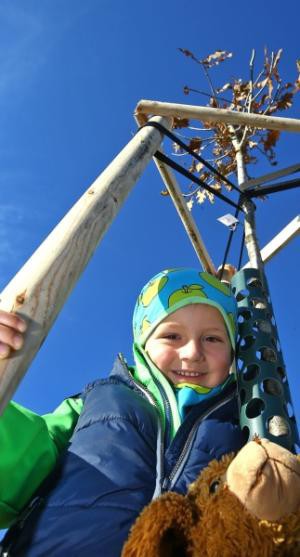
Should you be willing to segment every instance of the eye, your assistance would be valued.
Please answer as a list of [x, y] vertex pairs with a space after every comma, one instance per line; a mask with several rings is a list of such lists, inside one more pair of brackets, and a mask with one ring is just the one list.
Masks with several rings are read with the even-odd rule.
[[167, 333], [163, 335], [163, 339], [164, 338], [171, 340], [178, 340], [180, 338], [178, 334], [176, 333]]
[[221, 482], [220, 479], [219, 479], [212, 482], [209, 488], [209, 492], [212, 494], [215, 494], [218, 490], [220, 486]]
[[220, 337], [212, 336], [207, 336], [203, 339], [207, 342], [211, 343], [215, 343], [222, 342], [222, 339]]

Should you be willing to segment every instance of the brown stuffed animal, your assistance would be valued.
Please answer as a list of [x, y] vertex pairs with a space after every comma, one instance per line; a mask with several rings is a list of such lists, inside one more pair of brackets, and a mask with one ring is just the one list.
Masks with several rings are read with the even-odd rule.
[[166, 493], [145, 508], [133, 527], [128, 540], [123, 549], [122, 557], [300, 557], [300, 455], [297, 457], [285, 449], [265, 439], [256, 439], [244, 446], [237, 455], [227, 455], [219, 461], [213, 460], [190, 487], [187, 497], [173, 492]]

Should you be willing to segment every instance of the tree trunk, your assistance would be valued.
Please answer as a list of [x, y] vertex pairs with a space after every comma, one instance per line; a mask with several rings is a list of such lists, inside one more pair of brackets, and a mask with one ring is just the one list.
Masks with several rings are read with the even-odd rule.
[[[245, 212], [245, 220], [244, 224], [245, 238], [245, 245], [248, 253], [250, 265], [248, 266], [259, 270], [261, 276], [264, 283], [264, 273], [263, 264], [256, 234], [255, 215], [255, 204], [250, 200], [246, 199], [242, 201], [242, 206]], [[247, 181], [247, 179], [241, 144], [236, 137], [236, 132], [232, 126], [229, 127], [232, 135], [232, 142], [234, 146], [236, 155], [238, 185], [241, 187], [243, 183]]]

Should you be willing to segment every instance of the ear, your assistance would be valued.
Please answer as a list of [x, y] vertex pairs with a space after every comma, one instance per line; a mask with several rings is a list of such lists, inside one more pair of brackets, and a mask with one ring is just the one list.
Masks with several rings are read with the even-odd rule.
[[174, 493], [167, 493], [158, 499], [152, 502], [141, 514], [134, 525], [122, 552], [122, 557], [188, 557], [189, 553], [189, 534], [194, 521], [191, 505], [188, 500], [184, 496]]

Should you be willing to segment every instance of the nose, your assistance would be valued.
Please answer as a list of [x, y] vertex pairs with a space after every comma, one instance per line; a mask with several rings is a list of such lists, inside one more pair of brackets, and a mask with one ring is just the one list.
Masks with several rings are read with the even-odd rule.
[[204, 358], [203, 346], [202, 345], [201, 340], [195, 339], [191, 339], [185, 343], [181, 348], [180, 355], [183, 360], [198, 361]]

